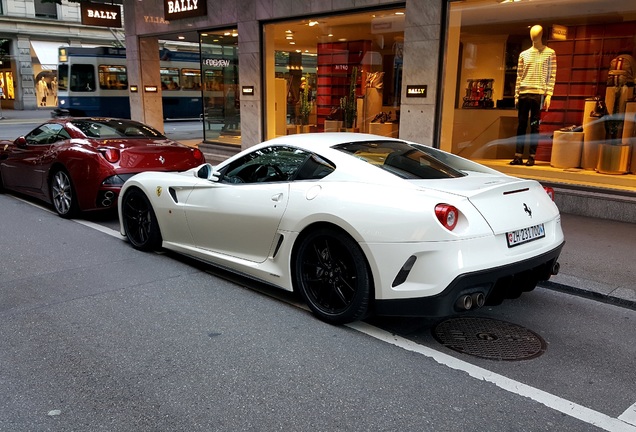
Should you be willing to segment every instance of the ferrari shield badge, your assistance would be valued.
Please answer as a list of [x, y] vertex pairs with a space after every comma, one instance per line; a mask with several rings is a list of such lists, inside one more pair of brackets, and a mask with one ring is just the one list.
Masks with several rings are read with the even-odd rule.
[[156, 191], [157, 196], [160, 197], [162, 192], [162, 188], [161, 186], [157, 186]]

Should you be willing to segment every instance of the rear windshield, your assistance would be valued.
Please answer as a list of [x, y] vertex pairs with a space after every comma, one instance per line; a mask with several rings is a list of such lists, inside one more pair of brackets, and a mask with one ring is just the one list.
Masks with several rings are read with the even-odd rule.
[[405, 142], [393, 141], [375, 141], [371, 142], [358, 142], [339, 145], [333, 148], [348, 153], [377, 167], [392, 173], [397, 176], [404, 179], [437, 179], [461, 177], [467, 175], [454, 168], [444, 161], [444, 153], [422, 146], [413, 146]]
[[81, 131], [87, 138], [102, 139], [131, 138], [150, 138], [154, 139], [161, 138], [166, 138], [160, 132], [148, 126], [138, 122], [118, 119], [80, 119], [72, 121], [72, 125]]

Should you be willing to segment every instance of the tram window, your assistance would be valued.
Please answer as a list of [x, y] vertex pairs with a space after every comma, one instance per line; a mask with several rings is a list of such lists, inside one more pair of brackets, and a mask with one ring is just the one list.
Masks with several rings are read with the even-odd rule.
[[118, 65], [98, 65], [99, 85], [101, 89], [115, 89], [120, 90], [127, 89], [128, 85], [127, 80], [126, 67]]
[[199, 69], [189, 69], [183, 68], [185, 69], [181, 69], [181, 85], [182, 89], [187, 90], [201, 90], [201, 75]]
[[63, 91], [67, 91], [68, 89], [68, 73], [69, 69], [68, 65], [64, 64], [60, 64], [58, 68], [58, 90]]
[[95, 81], [95, 71], [93, 65], [83, 64], [71, 64], [70, 85], [70, 90], [78, 92], [94, 92], [96, 88]]
[[179, 68], [160, 68], [162, 90], [179, 90], [181, 86], [179, 80], [180, 76], [179, 75]]

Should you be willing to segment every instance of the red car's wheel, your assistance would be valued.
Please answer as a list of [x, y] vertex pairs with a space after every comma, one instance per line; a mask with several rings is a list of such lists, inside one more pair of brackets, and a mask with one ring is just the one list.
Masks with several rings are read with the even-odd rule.
[[73, 218], [78, 212], [78, 208], [76, 200], [76, 197], [70, 177], [66, 171], [62, 169], [55, 171], [51, 178], [50, 185], [51, 200], [58, 215], [64, 218]]
[[132, 188], [125, 193], [122, 203], [122, 216], [125, 233], [132, 246], [137, 249], [147, 251], [158, 249], [161, 245], [162, 239], [156, 217], [149, 200], [143, 192], [136, 188]]
[[296, 287], [310, 308], [320, 319], [333, 324], [342, 324], [362, 319], [366, 316], [368, 311], [371, 282], [370, 274], [365, 256], [356, 242], [345, 234], [329, 229], [320, 229], [310, 233], [302, 239], [296, 254], [294, 280]]

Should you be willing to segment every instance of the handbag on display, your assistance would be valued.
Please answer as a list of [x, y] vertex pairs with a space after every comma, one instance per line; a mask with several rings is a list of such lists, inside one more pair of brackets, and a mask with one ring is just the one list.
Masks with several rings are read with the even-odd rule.
[[594, 117], [599, 118], [609, 114], [607, 107], [603, 99], [602, 99], [598, 96], [593, 99], [595, 101], [595, 105], [594, 109], [590, 112], [590, 117]]

